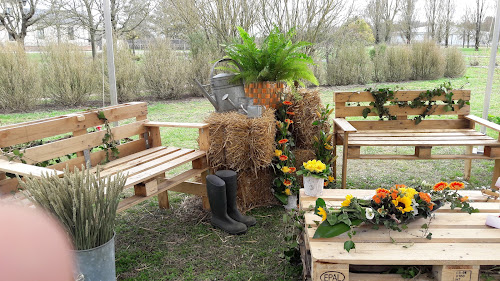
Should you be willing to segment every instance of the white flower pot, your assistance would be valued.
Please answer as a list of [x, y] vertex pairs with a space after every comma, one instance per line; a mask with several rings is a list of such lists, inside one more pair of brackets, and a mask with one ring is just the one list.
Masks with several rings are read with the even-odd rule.
[[297, 209], [298, 204], [297, 203], [297, 195], [295, 194], [288, 196], [288, 203], [283, 207], [287, 210]]
[[324, 186], [324, 179], [322, 178], [318, 178], [310, 176], [304, 176], [303, 178], [304, 186], [304, 190], [306, 195], [314, 197], [318, 197], [322, 195]]

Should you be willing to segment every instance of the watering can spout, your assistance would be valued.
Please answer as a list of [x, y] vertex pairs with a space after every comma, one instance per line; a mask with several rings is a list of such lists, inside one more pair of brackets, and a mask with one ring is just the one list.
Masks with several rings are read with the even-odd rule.
[[217, 101], [207, 92], [205, 90], [201, 84], [200, 82], [195, 79], [194, 80], [201, 90], [203, 95], [210, 101], [217, 111], [219, 110], [219, 107]]

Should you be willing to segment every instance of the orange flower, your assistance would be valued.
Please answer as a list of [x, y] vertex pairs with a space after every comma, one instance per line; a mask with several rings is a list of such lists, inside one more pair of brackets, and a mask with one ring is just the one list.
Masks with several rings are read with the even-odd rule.
[[377, 195], [379, 194], [375, 195], [372, 197], [373, 201], [377, 204], [380, 204], [381, 202], [381, 198]]
[[396, 200], [397, 196], [398, 198], [399, 191], [396, 189], [391, 189], [391, 196], [393, 200]]
[[283, 182], [284, 185], [288, 187], [289, 186], [293, 183], [289, 180], [287, 179], [286, 178]]
[[460, 201], [463, 202], [467, 201], [469, 197], [467, 196], [463, 197], [460, 197]]
[[445, 189], [449, 186], [448, 183], [444, 182], [440, 182], [436, 184], [433, 188], [433, 190], [437, 191], [441, 191]]
[[296, 115], [295, 114], [294, 112], [287, 111], [286, 114], [292, 115]]
[[282, 139], [277, 142], [280, 144], [284, 144], [288, 142], [288, 139]]
[[329, 185], [327, 184], [330, 182], [325, 181], [324, 184], [325, 187]]
[[429, 203], [431, 202], [431, 198], [429, 194], [423, 192], [419, 192], [419, 195], [420, 199], [421, 199], [426, 202]]
[[290, 124], [294, 123], [293, 122], [293, 121], [289, 119], [285, 119], [284, 122]]
[[453, 182], [449, 184], [450, 189], [453, 190], [459, 190], [464, 188], [464, 183], [460, 182]]
[[287, 106], [292, 105], [292, 102], [288, 101], [284, 101], [283, 104], [285, 105], [289, 105]]
[[296, 168], [294, 167], [290, 167], [289, 170], [290, 168], [290, 173], [292, 173], [296, 172]]
[[430, 208], [428, 209], [432, 211], [434, 206], [434, 205], [432, 202], [428, 207]]
[[388, 194], [391, 192], [388, 190], [383, 188], [380, 188], [376, 189], [376, 191], [377, 195], [379, 193], [383, 193]]
[[397, 184], [393, 187], [396, 189], [402, 188], [406, 188], [407, 186], [403, 184]]
[[285, 161], [289, 159], [288, 158], [286, 155], [280, 155], [279, 158], [281, 161]]

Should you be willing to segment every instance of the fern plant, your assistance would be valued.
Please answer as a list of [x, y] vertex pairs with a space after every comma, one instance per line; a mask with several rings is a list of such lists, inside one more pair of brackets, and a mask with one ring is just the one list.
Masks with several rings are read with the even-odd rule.
[[237, 27], [242, 40], [242, 44], [233, 44], [226, 46], [225, 50], [228, 58], [231, 58], [241, 66], [241, 70], [235, 67], [227, 68], [222, 68], [236, 73], [235, 79], [244, 79], [245, 83], [250, 83], [260, 81], [299, 81], [303, 86], [303, 79], [318, 86], [318, 82], [309, 66], [314, 64], [313, 59], [303, 52], [306, 47], [311, 45], [311, 43], [305, 42], [291, 42], [296, 31], [292, 30], [285, 34], [281, 33], [276, 26], [265, 39], [259, 48], [255, 42], [255, 38], [250, 36], [243, 28]]

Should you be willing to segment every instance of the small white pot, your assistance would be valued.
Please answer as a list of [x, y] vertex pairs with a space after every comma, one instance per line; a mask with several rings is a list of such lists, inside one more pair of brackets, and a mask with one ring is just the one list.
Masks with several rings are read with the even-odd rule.
[[318, 178], [310, 176], [304, 176], [303, 178], [304, 186], [304, 190], [306, 195], [314, 197], [318, 197], [322, 195], [324, 186], [324, 179], [322, 178]]
[[287, 210], [297, 209], [298, 204], [297, 203], [297, 195], [295, 194], [291, 195], [288, 195], [288, 203], [283, 207]]

